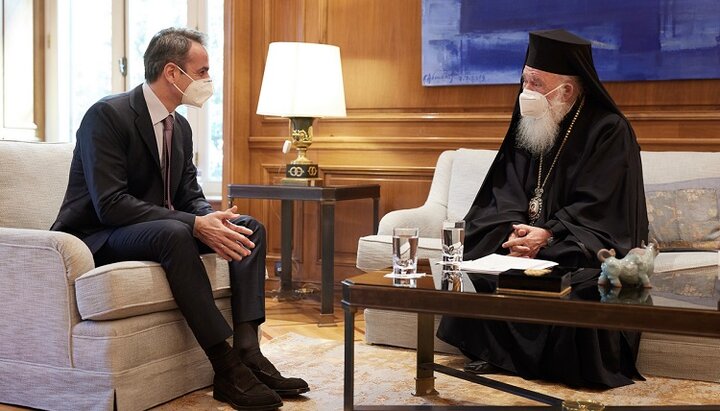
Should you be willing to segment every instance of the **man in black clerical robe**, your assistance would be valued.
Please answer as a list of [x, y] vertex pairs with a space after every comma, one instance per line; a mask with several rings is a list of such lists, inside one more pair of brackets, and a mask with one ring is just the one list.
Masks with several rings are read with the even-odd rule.
[[[589, 42], [563, 30], [531, 32], [519, 97], [508, 132], [467, 216], [464, 259], [471, 260], [493, 253], [551, 260], [565, 266], [600, 267], [596, 253], [602, 248], [615, 249], [620, 257], [647, 239], [648, 229], [639, 147], [632, 128], [600, 82], [595, 70]], [[575, 387], [615, 387], [631, 384], [633, 378], [642, 379], [635, 366], [640, 333], [468, 319], [445, 316], [439, 328], [437, 337], [457, 347], [473, 361], [468, 369], [479, 373], [508, 372], [530, 379], [542, 379], [559, 382]], [[496, 285], [493, 278], [481, 278], [474, 283], [478, 291], [493, 291]]]

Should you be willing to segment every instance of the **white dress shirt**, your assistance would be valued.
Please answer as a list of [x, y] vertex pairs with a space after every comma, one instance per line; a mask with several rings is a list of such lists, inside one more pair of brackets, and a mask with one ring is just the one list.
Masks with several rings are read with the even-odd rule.
[[169, 113], [166, 108], [151, 88], [147, 83], [143, 83], [142, 87], [143, 93], [149, 112], [152, 122], [161, 163], [161, 166], [164, 166], [163, 133], [163, 120], [169, 115], [173, 115], [174, 120], [174, 113]]

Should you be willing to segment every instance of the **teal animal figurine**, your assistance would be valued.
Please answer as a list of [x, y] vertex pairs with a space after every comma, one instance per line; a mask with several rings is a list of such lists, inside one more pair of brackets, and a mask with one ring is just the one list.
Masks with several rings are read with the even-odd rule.
[[625, 285], [635, 286], [640, 285], [645, 288], [650, 288], [651, 286], [649, 278], [652, 274], [654, 270], [654, 261], [659, 252], [658, 242], [654, 240], [646, 246], [643, 240], [640, 247], [632, 248], [625, 257], [621, 259], [615, 257], [616, 253], [614, 249], [602, 249], [598, 251], [597, 256], [601, 263], [601, 272], [598, 281], [598, 285], [605, 285], [609, 281], [613, 287], [621, 287]]

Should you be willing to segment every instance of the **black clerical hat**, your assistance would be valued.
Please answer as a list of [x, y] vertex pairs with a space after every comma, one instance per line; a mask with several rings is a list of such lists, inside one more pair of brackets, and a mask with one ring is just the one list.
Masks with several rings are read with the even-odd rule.
[[578, 60], [592, 60], [591, 47], [591, 43], [584, 39], [564, 30], [544, 30], [544, 31], [529, 32], [529, 43], [526, 61], [526, 65], [536, 69], [557, 74], [578, 76], [581, 75], [577, 67]]
[[530, 32], [525, 64], [536, 69], [556, 74], [578, 76], [582, 81], [586, 94], [612, 111], [622, 115], [618, 107], [601, 82], [595, 68], [591, 48], [591, 42], [565, 30], [559, 29]]

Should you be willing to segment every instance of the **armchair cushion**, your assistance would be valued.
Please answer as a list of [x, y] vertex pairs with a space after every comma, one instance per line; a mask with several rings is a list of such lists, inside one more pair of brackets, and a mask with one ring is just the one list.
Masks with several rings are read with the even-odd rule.
[[718, 206], [720, 198], [720, 178], [708, 178], [661, 184], [647, 184], [645, 187], [650, 227], [650, 239], [656, 239], [660, 246], [661, 251], [676, 250], [720, 250], [720, 220], [718, 212]]
[[[92, 372], [104, 372], [114, 370], [122, 372], [150, 364], [159, 358], [170, 358], [189, 351], [200, 349], [192, 333], [179, 310], [169, 310], [146, 315], [131, 317], [110, 321], [82, 321], [72, 328], [73, 342], [72, 350], [75, 367]], [[230, 298], [221, 298], [214, 301], [228, 322], [231, 322], [231, 309]]]
[[5, 141], [0, 150], [0, 178], [3, 195], [0, 195], [0, 227], [21, 228], [48, 230], [56, 217], [65, 193], [74, 144], [70, 143], [38, 143]]
[[[125, 261], [99, 267], [83, 275], [75, 281], [78, 309], [83, 320], [108, 320], [125, 318], [162, 311], [171, 310], [177, 308], [164, 272], [159, 263], [144, 261]], [[205, 254], [202, 259], [207, 271], [215, 299], [230, 296], [230, 288], [227, 262], [212, 254]]]

